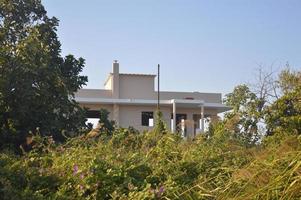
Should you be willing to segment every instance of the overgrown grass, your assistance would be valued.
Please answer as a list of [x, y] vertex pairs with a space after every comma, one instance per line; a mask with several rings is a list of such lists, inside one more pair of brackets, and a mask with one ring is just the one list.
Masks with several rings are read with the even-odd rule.
[[36, 138], [36, 148], [22, 158], [9, 153], [0, 153], [0, 195], [2, 199], [301, 199], [301, 138], [297, 136], [278, 135], [271, 137], [261, 145], [251, 148], [247, 148], [238, 140], [232, 138], [230, 134], [224, 133], [208, 139], [200, 137], [193, 141], [186, 141], [175, 135], [170, 134], [160, 135], [153, 133], [141, 134], [124, 129], [116, 130], [112, 138], [94, 138], [80, 137], [72, 139], [62, 145], [58, 145], [46, 138]]

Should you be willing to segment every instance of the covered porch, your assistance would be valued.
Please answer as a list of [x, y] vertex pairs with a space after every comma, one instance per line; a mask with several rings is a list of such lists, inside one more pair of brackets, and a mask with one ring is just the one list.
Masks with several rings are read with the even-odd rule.
[[197, 135], [197, 133], [201, 133], [205, 131], [205, 102], [200, 100], [177, 99], [176, 99], [172, 99], [171, 102], [172, 106], [171, 123], [171, 132], [176, 133], [176, 132], [180, 133], [183, 137], [187, 137], [191, 136], [193, 137]]
[[[219, 103], [207, 103], [201, 100], [177, 99], [172, 99], [171, 102], [172, 106], [171, 123], [171, 130], [173, 133], [178, 132], [184, 137], [194, 137], [198, 134], [205, 132], [206, 122], [207, 120], [214, 121], [218, 119], [217, 114], [227, 111], [231, 108]], [[173, 119], [177, 119], [175, 124]]]
[[[207, 103], [203, 100], [185, 99], [173, 99], [169, 100], [160, 100], [160, 107], [163, 114], [163, 119], [166, 123], [168, 128], [174, 133], [179, 132], [184, 137], [195, 137], [196, 135], [205, 131], [205, 122], [206, 118], [217, 118], [217, 114], [229, 110], [230, 108], [220, 103]], [[150, 116], [155, 116], [154, 114], [157, 108], [157, 100], [128, 99], [117, 99], [95, 98], [77, 98], [77, 101], [84, 106], [90, 108], [87, 114], [87, 118], [99, 118], [99, 112], [98, 108], [108, 108], [112, 120], [116, 121], [116, 125], [123, 127], [133, 126], [139, 130], [150, 130], [152, 127], [143, 127], [141, 123], [142, 115], [145, 111], [154, 113]], [[149, 120], [154, 121], [154, 118]], [[132, 120], [125, 120], [128, 118]]]

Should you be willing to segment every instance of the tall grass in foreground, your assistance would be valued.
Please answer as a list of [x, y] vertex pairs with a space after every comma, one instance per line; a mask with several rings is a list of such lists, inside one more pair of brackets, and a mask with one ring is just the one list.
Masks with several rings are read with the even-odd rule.
[[232, 138], [230, 134], [225, 133], [208, 139], [200, 137], [193, 141], [185, 141], [173, 134], [160, 135], [153, 133], [141, 134], [124, 129], [116, 130], [112, 138], [91, 138], [81, 137], [73, 139], [63, 145], [58, 145], [45, 138], [37, 138], [35, 150], [22, 157], [18, 157], [8, 153], [0, 153], [0, 196], [4, 199], [301, 199], [301, 138], [297, 136], [276, 135], [270, 138], [261, 145], [253, 148], [246, 148], [239, 140]]

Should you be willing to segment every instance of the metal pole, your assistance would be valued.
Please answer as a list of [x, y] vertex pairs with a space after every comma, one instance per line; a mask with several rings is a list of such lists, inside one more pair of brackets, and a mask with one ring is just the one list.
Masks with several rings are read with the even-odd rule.
[[158, 99], [157, 106], [157, 110], [160, 111], [160, 64], [158, 64]]

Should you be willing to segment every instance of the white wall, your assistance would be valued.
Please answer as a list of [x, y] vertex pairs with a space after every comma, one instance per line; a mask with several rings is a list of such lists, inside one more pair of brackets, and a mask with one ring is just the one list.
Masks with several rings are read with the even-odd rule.
[[112, 98], [112, 94], [111, 90], [95, 89], [80, 89], [79, 91], [75, 93], [75, 97], [82, 98]]
[[154, 77], [152, 76], [144, 76], [126, 75], [122, 75], [121, 73], [119, 78], [120, 84], [120, 89], [119, 87], [120, 97], [118, 98], [129, 99], [155, 99], [156, 97], [154, 90]]
[[112, 75], [109, 75], [108, 79], [105, 84], [106, 85], [104, 85], [106, 90], [112, 90]]

